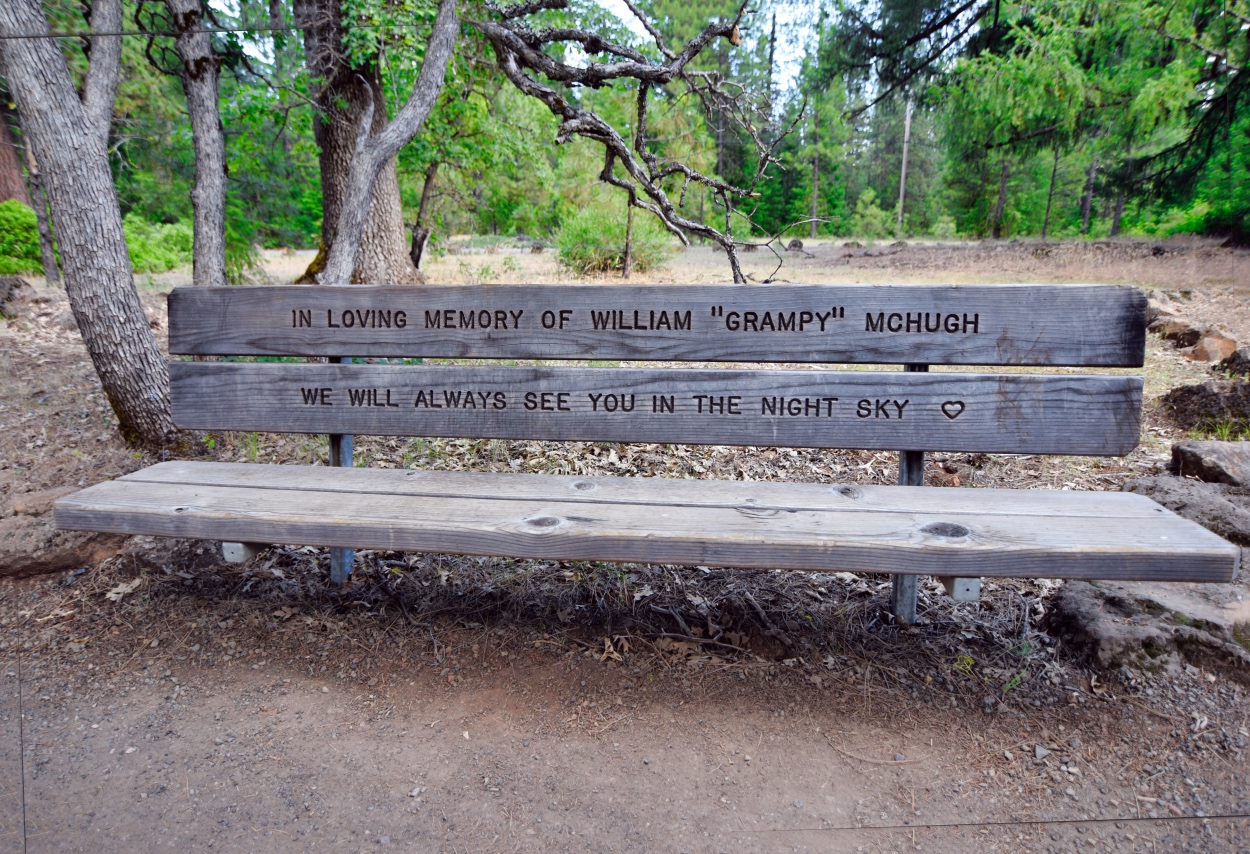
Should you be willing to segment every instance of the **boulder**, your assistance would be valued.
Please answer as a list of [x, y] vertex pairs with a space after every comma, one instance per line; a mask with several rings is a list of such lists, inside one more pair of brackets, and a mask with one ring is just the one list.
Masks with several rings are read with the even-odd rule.
[[35, 294], [34, 289], [22, 278], [15, 276], [0, 276], [0, 317], [15, 317], [20, 311], [22, 304], [31, 300]]
[[1208, 329], [1203, 331], [1202, 336], [1196, 344], [1184, 351], [1186, 357], [1194, 361], [1201, 361], [1213, 363], [1222, 361], [1230, 357], [1236, 352], [1237, 342], [1230, 337], [1220, 332]]
[[1231, 376], [1250, 376], [1250, 348], [1243, 347], [1236, 350], [1216, 366], [1217, 369]]
[[1210, 483], [1220, 483], [1238, 487], [1250, 486], [1250, 442], [1236, 441], [1187, 441], [1174, 444], [1172, 450], [1171, 472], [1180, 477], [1189, 477]]
[[803, 243], [799, 238], [795, 238], [790, 240], [786, 247], [789, 251], [801, 251], [805, 248]]
[[1185, 318], [1174, 315], [1172, 318], [1162, 323], [1157, 323], [1154, 331], [1159, 332], [1164, 340], [1168, 341], [1178, 348], [1193, 347], [1203, 338], [1204, 331]]
[[1170, 391], [1160, 398], [1161, 406], [1175, 424], [1183, 429], [1210, 428], [1215, 425], [1227, 425], [1232, 429], [1245, 429], [1250, 426], [1250, 383], [1240, 380], [1210, 380], [1200, 384], [1180, 386]]
[[16, 494], [8, 501], [7, 510], [0, 511], [0, 517], [11, 515], [41, 516], [51, 510], [55, 501], [59, 498], [76, 490], [76, 487], [60, 487], [40, 491]]
[[1051, 599], [1046, 621], [1047, 630], [1062, 641], [1068, 650], [1104, 671], [1125, 667], [1151, 671], [1179, 672], [1184, 664], [1221, 672], [1225, 677], [1243, 685], [1250, 684], [1250, 653], [1237, 642], [1234, 633], [1217, 625], [1196, 621], [1184, 612], [1166, 610], [1160, 615], [1160, 607], [1148, 600], [1144, 602], [1128, 592], [1109, 585], [1069, 581]]
[[1172, 305], [1166, 294], [1159, 293], [1151, 295], [1147, 302], [1147, 318], [1148, 330], [1152, 332], [1160, 332], [1170, 322], [1178, 318], [1179, 312]]
[[1250, 546], [1250, 495], [1243, 494], [1242, 488], [1222, 483], [1206, 483], [1182, 477], [1164, 475], [1129, 480], [1122, 487], [1122, 491], [1144, 495], [1181, 516], [1197, 523], [1230, 541], [1241, 546]]

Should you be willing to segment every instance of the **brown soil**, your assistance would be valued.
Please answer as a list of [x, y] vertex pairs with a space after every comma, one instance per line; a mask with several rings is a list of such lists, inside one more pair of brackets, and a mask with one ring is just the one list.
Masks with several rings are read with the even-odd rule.
[[[272, 548], [244, 566], [223, 564], [212, 544], [56, 534], [47, 509], [57, 493], [153, 463], [122, 445], [62, 299], [43, 289], [0, 337], [0, 573], [56, 572], [8, 582], [0, 613], [0, 840], [2, 850], [446, 850], [737, 851], [816, 850], [1232, 851], [1250, 849], [1250, 798], [1243, 769], [1248, 727], [1242, 675], [1161, 659], [1158, 671], [1093, 672], [1042, 630], [1055, 583], [988, 581], [982, 603], [957, 606], [923, 582], [920, 626], [905, 631], [885, 619], [883, 577], [529, 562], [370, 552], [342, 593], [328, 588], [325, 553], [298, 547]], [[889, 482], [895, 462], [889, 454], [557, 444], [369, 439], [360, 451], [371, 465], [503, 469], [518, 460], [541, 470]], [[1125, 478], [1160, 471], [1175, 432], [1149, 408], [1142, 447], [1123, 460], [937, 455], [930, 483], [1116, 489]], [[1142, 283], [1189, 291], [1194, 316], [1250, 341], [1250, 323], [1231, 253], [1199, 245], [1183, 264], [1167, 253], [1138, 258]], [[1030, 244], [1007, 252], [980, 246], [926, 270], [882, 268], [887, 279], [966, 281], [1028, 277], [1013, 271], [1046, 266]], [[218, 435], [200, 443], [206, 458], [261, 461], [313, 459], [324, 450], [304, 437]], [[1152, 341], [1147, 396], [1208, 374]], [[665, 275], [710, 282], [723, 273], [709, 251], [705, 262], [683, 255]], [[143, 290], [153, 324], [163, 331], [162, 295]], [[837, 276], [819, 245], [807, 262]], [[520, 264], [550, 264], [550, 256], [517, 255]], [[847, 266], [890, 260], [858, 255]]]

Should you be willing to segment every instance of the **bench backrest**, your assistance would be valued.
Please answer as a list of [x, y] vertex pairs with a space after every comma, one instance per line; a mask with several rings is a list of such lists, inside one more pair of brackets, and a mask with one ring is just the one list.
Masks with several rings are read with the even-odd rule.
[[[779, 285], [759, 286], [488, 285], [482, 286], [177, 288], [169, 295], [170, 353], [188, 355], [473, 360], [470, 364], [302, 364], [269, 360], [170, 363], [175, 422], [189, 429], [603, 441], [1113, 455], [1127, 454], [1139, 440], [1142, 391], [1141, 377], [1077, 374], [922, 372], [920, 366], [1141, 367], [1145, 357], [1146, 299], [1135, 287], [1093, 285]], [[551, 364], [560, 361], [791, 363], [793, 368], [589, 367]], [[913, 371], [811, 369], [828, 364], [909, 364]]]

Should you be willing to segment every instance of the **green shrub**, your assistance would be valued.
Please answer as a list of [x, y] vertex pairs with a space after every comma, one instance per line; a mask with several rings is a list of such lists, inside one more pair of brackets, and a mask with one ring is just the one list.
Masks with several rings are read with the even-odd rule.
[[932, 226], [932, 232], [933, 236], [940, 240], [950, 240], [958, 237], [955, 220], [950, 216], [942, 214]]
[[[616, 207], [610, 209], [605, 205], [597, 205], [583, 210], [564, 222], [554, 240], [562, 263], [581, 273], [603, 272], [623, 269], [626, 228], [626, 214]], [[673, 251], [673, 238], [651, 214], [637, 210], [634, 219], [631, 271], [641, 273], [656, 268], [666, 261]]]
[[886, 236], [892, 226], [891, 215], [876, 204], [877, 197], [874, 190], [868, 188], [863, 191], [856, 202], [854, 216], [852, 222], [852, 231], [854, 235], [870, 239], [878, 239]]
[[168, 224], [150, 223], [135, 211], [124, 217], [123, 226], [129, 255], [135, 272], [144, 273], [156, 273], [168, 271], [190, 262], [192, 257], [192, 226], [185, 221]]
[[9, 275], [43, 272], [35, 211], [14, 199], [0, 203], [0, 275]]

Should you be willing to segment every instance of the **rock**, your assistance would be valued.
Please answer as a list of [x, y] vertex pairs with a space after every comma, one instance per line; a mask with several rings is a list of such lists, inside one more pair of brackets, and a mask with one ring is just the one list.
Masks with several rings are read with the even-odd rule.
[[540, 243], [535, 243], [531, 245], [530, 250], [531, 254], [540, 254], [544, 252], [544, 246]]
[[1230, 357], [1236, 352], [1237, 342], [1232, 338], [1217, 331], [1208, 329], [1203, 331], [1202, 336], [1196, 344], [1184, 351], [1187, 358], [1193, 361], [1220, 362]]
[[905, 756], [899, 752], [894, 755], [894, 762], [901, 762], [905, 761]]
[[1152, 332], [1162, 332], [1166, 325], [1178, 318], [1178, 312], [1171, 304], [1165, 295], [1158, 295], [1163, 297], [1162, 301], [1152, 294], [1147, 303], [1147, 318], [1148, 330]]
[[1085, 582], [1068, 581], [1051, 600], [1047, 621], [1047, 629], [1062, 641], [1069, 650], [1101, 669], [1110, 670], [1127, 666], [1153, 671], [1162, 670], [1179, 673], [1185, 663], [1222, 672], [1229, 678], [1250, 685], [1250, 652], [1226, 636], [1186, 625], [1175, 625], [1151, 614], [1129, 596]]
[[1250, 442], [1238, 441], [1187, 441], [1173, 444], [1171, 469], [1172, 473], [1181, 477], [1194, 477], [1204, 482], [1228, 484], [1234, 486], [1250, 486]]
[[35, 294], [34, 289], [23, 279], [17, 276], [0, 276], [0, 316], [14, 317], [19, 314], [23, 303], [31, 301]]
[[1200, 384], [1181, 386], [1171, 390], [1160, 399], [1162, 407], [1176, 425], [1184, 429], [1209, 429], [1217, 425], [1227, 425], [1232, 429], [1245, 429], [1250, 426], [1250, 383], [1238, 380], [1210, 380]]
[[1241, 347], [1217, 365], [1216, 369], [1232, 376], [1250, 376], [1250, 348]]
[[1044, 759], [1050, 755], [1050, 751], [1042, 745], [1035, 745], [1034, 752], [1035, 759], [1039, 761]]
[[1197, 344], [1203, 336], [1203, 330], [1185, 318], [1177, 316], [1160, 325], [1158, 323], [1156, 330], [1160, 333], [1164, 340], [1171, 342], [1178, 348], [1184, 348], [1191, 347]]
[[863, 248], [863, 244], [857, 241], [848, 241], [843, 243], [843, 248], [861, 249]]
[[1238, 545], [1250, 546], [1250, 496], [1238, 494], [1240, 489], [1225, 484], [1205, 483], [1175, 476], [1158, 476], [1130, 480], [1123, 485], [1122, 490], [1144, 495], [1182, 516], [1195, 522]]
[[59, 498], [77, 490], [75, 487], [61, 487], [46, 490], [14, 495], [8, 503], [8, 512], [0, 512], [0, 517], [9, 515], [10, 511], [14, 515], [40, 516], [52, 509], [53, 503]]
[[786, 246], [787, 250], [794, 251], [801, 251], [805, 248], [803, 243], [800, 239], [794, 238]]

